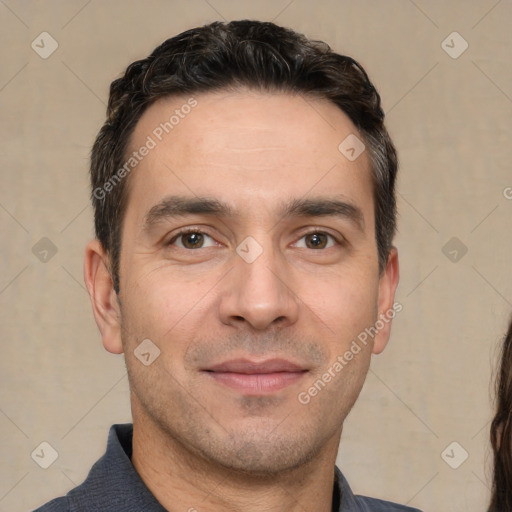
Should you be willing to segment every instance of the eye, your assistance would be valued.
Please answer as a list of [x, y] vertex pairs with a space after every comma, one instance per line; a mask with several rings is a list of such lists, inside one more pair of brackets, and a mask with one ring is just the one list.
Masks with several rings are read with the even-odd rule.
[[[301, 237], [298, 242], [294, 246], [301, 247], [311, 249], [326, 249], [334, 246], [337, 242], [332, 235], [323, 232], [315, 231], [307, 234]], [[304, 241], [303, 245], [300, 241]]]
[[212, 237], [201, 231], [197, 230], [185, 230], [180, 232], [176, 235], [169, 241], [169, 245], [175, 245], [178, 247], [185, 249], [196, 249], [214, 246], [216, 243]]

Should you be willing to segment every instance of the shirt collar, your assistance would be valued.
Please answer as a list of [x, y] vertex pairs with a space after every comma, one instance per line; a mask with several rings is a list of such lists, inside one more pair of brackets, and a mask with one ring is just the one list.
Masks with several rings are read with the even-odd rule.
[[68, 493], [69, 510], [102, 510], [102, 512], [118, 512], [122, 510], [126, 512], [138, 512], [142, 510], [146, 512], [166, 512], [165, 508], [159, 503], [146, 486], [135, 469], [131, 461], [133, 424], [116, 424], [111, 427], [109, 432], [106, 453], [92, 467], [87, 478], [83, 484]]
[[[109, 432], [106, 453], [92, 467], [87, 478], [83, 484], [68, 493], [68, 499], [70, 503], [70, 510], [80, 509], [96, 509], [105, 512], [117, 512], [121, 510], [128, 512], [137, 512], [141, 510], [148, 512], [166, 512], [165, 508], [159, 503], [146, 486], [135, 469], [131, 461], [133, 428], [133, 424], [116, 424], [111, 427]], [[353, 512], [362, 511], [347, 481], [339, 469], [335, 466], [335, 473], [333, 493], [333, 512]]]

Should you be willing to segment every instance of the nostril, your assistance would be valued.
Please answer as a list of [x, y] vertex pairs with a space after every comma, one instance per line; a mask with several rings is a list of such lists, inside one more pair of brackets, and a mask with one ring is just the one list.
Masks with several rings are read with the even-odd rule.
[[283, 323], [286, 319], [286, 317], [284, 316], [281, 316], [277, 317], [274, 321], [274, 323]]

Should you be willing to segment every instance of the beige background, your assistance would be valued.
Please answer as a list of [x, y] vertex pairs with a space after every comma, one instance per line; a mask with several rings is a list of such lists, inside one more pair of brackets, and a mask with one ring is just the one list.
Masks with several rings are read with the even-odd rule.
[[[103, 119], [109, 84], [134, 59], [145, 57], [158, 43], [186, 29], [218, 19], [251, 18], [274, 21], [330, 43], [337, 51], [353, 56], [365, 66], [382, 95], [390, 129], [401, 158], [399, 189], [401, 282], [397, 298], [404, 306], [395, 321], [391, 343], [383, 354], [375, 358], [362, 395], [345, 426], [338, 462], [356, 492], [408, 503], [432, 512], [483, 511], [488, 500], [490, 454], [487, 427], [491, 416], [491, 374], [498, 344], [512, 309], [511, 235], [512, 215], [512, 164], [512, 3], [508, 1], [356, 1], [264, 0], [257, 2], [224, 0], [160, 1], [0, 1], [1, 64], [0, 68], [1, 156], [0, 217], [1, 236], [0, 309], [1, 341], [0, 386], [0, 512], [27, 511], [81, 483], [94, 461], [103, 453], [109, 425], [130, 420], [127, 379], [122, 358], [103, 351], [82, 279], [83, 248], [93, 233], [87, 174], [89, 149]], [[58, 459], [45, 471], [31, 459], [31, 452], [44, 440], [58, 452]], [[50, 33], [60, 46], [48, 59], [42, 59], [30, 46], [42, 31]], [[457, 60], [445, 53], [441, 42], [456, 30], [470, 46]], [[470, 456], [458, 469], [452, 469], [440, 455], [455, 440]], [[57, 247], [57, 253], [45, 263], [32, 247], [45, 236]], [[464, 257], [456, 246], [441, 250], [453, 236], [468, 248]], [[452, 54], [462, 48], [462, 40], [448, 39]], [[451, 460], [457, 462], [462, 452], [456, 447]]]

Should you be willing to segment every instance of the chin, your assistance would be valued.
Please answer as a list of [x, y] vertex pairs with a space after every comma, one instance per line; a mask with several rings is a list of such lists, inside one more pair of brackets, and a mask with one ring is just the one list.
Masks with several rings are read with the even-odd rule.
[[283, 432], [281, 436], [269, 439], [269, 434], [265, 430], [258, 432], [253, 430], [248, 436], [240, 435], [232, 435], [223, 441], [219, 439], [205, 447], [200, 448], [202, 456], [210, 461], [227, 469], [253, 477], [269, 478], [289, 472], [303, 466], [312, 460], [319, 453], [320, 444], [315, 443], [312, 435], [305, 435], [305, 431], [299, 436], [294, 436], [289, 432]]

